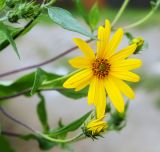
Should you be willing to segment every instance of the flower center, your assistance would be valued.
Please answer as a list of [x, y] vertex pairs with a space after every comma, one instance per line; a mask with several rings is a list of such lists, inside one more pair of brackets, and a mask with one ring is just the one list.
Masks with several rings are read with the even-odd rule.
[[92, 68], [93, 74], [99, 78], [103, 78], [108, 75], [110, 68], [111, 65], [110, 64], [107, 59], [103, 59], [97, 58], [92, 64]]

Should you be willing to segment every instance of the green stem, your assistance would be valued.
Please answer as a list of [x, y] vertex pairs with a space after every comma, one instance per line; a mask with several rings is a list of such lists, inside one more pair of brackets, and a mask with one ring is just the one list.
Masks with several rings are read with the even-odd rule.
[[45, 7], [50, 6], [56, 2], [56, 0], [50, 0], [50, 2], [45, 5]]
[[7, 19], [6, 15], [5, 17], [0, 18], [0, 22], [6, 21]]
[[158, 0], [155, 6], [156, 7], [153, 7], [151, 11], [144, 17], [140, 20], [134, 23], [124, 27], [124, 29], [128, 29], [133, 28], [140, 25], [141, 24], [147, 20], [153, 15], [160, 5], [160, 0]]
[[76, 141], [84, 134], [82, 133], [81, 133], [77, 135], [72, 138], [66, 139], [62, 140], [64, 139], [58, 139], [52, 138], [44, 134], [38, 133], [38, 134], [49, 141], [59, 143], [69, 143], [75, 141]]
[[112, 28], [114, 26], [121, 16], [126, 8], [130, 0], [124, 0], [124, 1], [120, 9], [119, 10], [119, 11], [116, 16], [112, 22]]

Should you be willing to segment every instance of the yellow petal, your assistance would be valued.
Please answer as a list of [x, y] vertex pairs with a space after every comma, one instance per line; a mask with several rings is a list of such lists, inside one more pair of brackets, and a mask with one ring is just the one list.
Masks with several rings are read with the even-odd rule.
[[82, 84], [84, 81], [85, 83], [87, 79], [88, 81], [92, 76], [92, 70], [90, 69], [86, 69], [84, 70], [83, 70], [77, 73], [72, 76], [67, 80], [65, 82], [63, 85], [65, 88], [76, 88]]
[[118, 47], [118, 46], [120, 43], [122, 39], [124, 31], [123, 33], [123, 29], [119, 28], [115, 33], [112, 38], [110, 42], [109, 41], [109, 46], [106, 52], [105, 57], [105, 58], [109, 59], [108, 58], [112, 56]]
[[129, 81], [132, 82], [138, 82], [140, 79], [139, 75], [136, 74], [132, 72], [128, 71], [110, 71], [110, 75], [120, 79], [123, 80]]
[[100, 26], [98, 29], [98, 34], [97, 47], [97, 55], [98, 57], [102, 57], [102, 55], [105, 49], [104, 43], [105, 43], [104, 37], [104, 33], [105, 31], [103, 26]]
[[78, 68], [85, 68], [90, 66], [91, 62], [90, 60], [84, 57], [76, 57], [74, 58], [69, 60], [69, 62], [73, 67]]
[[113, 71], [117, 71], [132, 70], [138, 68], [142, 65], [142, 61], [139, 59], [126, 59], [128, 60], [123, 60], [119, 62], [114, 62], [116, 63], [113, 62], [111, 66], [111, 70]]
[[136, 44], [131, 44], [133, 45], [130, 45], [120, 51], [112, 56], [112, 57], [108, 60], [112, 63], [116, 61], [122, 60], [128, 57], [132, 54], [133, 54], [133, 53], [135, 50], [137, 46]]
[[91, 82], [89, 87], [88, 96], [88, 102], [89, 106], [90, 104], [94, 104], [95, 98], [96, 93], [98, 84], [98, 79], [95, 77], [94, 77]]
[[123, 94], [125, 95], [130, 99], [134, 99], [135, 98], [135, 94], [134, 91], [129, 87], [131, 86], [128, 86], [125, 82], [121, 80], [116, 78], [112, 78], [116, 85]]
[[88, 96], [88, 104], [93, 104], [95, 105], [97, 110], [98, 118], [103, 115], [104, 115], [106, 106], [106, 97], [104, 85], [101, 79], [100, 81], [98, 78], [94, 77], [91, 82], [89, 89]]
[[104, 85], [104, 81], [102, 80], [100, 80], [99, 85], [98, 91], [97, 94], [99, 96], [97, 101], [96, 104], [96, 108], [97, 118], [101, 118], [105, 115], [106, 105], [106, 94]]
[[75, 91], [79, 91], [83, 89], [90, 84], [90, 83], [92, 79], [92, 77], [89, 77], [87, 78], [83, 81], [81, 81], [83, 82], [79, 84], [75, 89]]
[[95, 58], [95, 56], [94, 52], [90, 46], [83, 40], [79, 38], [74, 38], [73, 40], [75, 43], [79, 48], [85, 55], [87, 57], [91, 59]]
[[105, 54], [105, 50], [106, 51], [108, 47], [110, 34], [111, 28], [111, 26], [109, 20], [106, 20], [105, 23], [105, 27], [100, 26], [98, 30], [98, 34], [97, 49], [97, 56], [101, 58], [103, 58]]
[[123, 111], [124, 113], [124, 108], [125, 104], [124, 106], [124, 101], [119, 89], [117, 87], [111, 78], [107, 77], [109, 78], [105, 79], [105, 87], [109, 97], [114, 106], [117, 110], [117, 111], [122, 113]]

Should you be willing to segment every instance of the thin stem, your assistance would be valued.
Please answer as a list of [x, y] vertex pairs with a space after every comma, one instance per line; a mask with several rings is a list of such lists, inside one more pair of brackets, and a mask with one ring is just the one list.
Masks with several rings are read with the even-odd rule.
[[[79, 47], [76, 46], [74, 47], [73, 47], [62, 53], [48, 60], [44, 61], [44, 62], [29, 66], [18, 69], [4, 73], [0, 74], [0, 77], [4, 77], [7, 76], [21, 72], [32, 69], [40, 67], [48, 64], [55, 61], [60, 58], [70, 53]], [[90, 42], [93, 40], [89, 40], [86, 42]]]
[[39, 135], [48, 140], [52, 142], [63, 143], [69, 143], [77, 140], [84, 134], [82, 133], [81, 133], [72, 138], [67, 139], [63, 140], [64, 139], [58, 139], [52, 138], [44, 134], [38, 133]]
[[112, 23], [112, 27], [115, 25], [123, 13], [127, 6], [130, 0], [124, 0], [124, 1], [120, 9], [119, 10], [119, 11], [114, 19]]
[[1, 134], [6, 136], [15, 137], [19, 137], [17, 138], [24, 136], [22, 134], [16, 133], [5, 131], [1, 131]]
[[134, 23], [124, 27], [124, 29], [130, 29], [140, 25], [141, 24], [147, 20], [153, 15], [160, 5], [160, 0], [158, 0], [155, 6], [156, 7], [153, 7], [151, 11], [144, 17], [138, 21]]
[[30, 92], [32, 90], [30, 89], [26, 90], [24, 90], [15, 94], [7, 96], [0, 96], [0, 101], [3, 100], [5, 100], [13, 98], [18, 97], [25, 94]]
[[11, 115], [5, 110], [1, 107], [3, 106], [0, 106], [0, 111], [7, 117], [11, 120], [20, 125], [32, 132], [36, 132], [36, 131], [27, 125], [18, 120]]
[[50, 6], [56, 2], [56, 0], [50, 0], [50, 2], [45, 5], [45, 7]]

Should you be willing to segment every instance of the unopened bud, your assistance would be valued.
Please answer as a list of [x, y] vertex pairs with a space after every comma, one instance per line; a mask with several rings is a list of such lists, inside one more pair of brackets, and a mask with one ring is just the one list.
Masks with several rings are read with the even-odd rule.
[[131, 44], [136, 44], [137, 46], [137, 47], [134, 53], [135, 54], [139, 53], [139, 52], [142, 48], [144, 44], [144, 39], [141, 37], [136, 37], [138, 38], [134, 38], [131, 40]]

